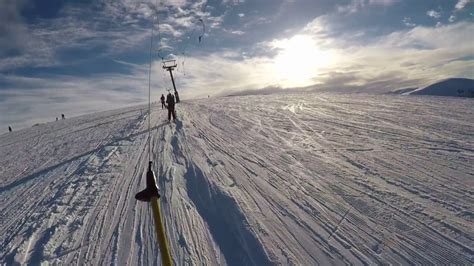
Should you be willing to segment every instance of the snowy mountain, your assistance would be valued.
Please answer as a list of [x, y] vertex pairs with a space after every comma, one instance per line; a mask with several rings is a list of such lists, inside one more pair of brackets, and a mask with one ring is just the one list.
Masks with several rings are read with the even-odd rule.
[[160, 201], [173, 256], [177, 265], [239, 265], [394, 264], [447, 264], [468, 265], [474, 263], [474, 172], [472, 167], [474, 160], [474, 112], [471, 99], [351, 95], [299, 94], [216, 98], [184, 102], [177, 106], [179, 122], [169, 124], [161, 107], [154, 104], [150, 118], [142, 106], [93, 114], [40, 125], [0, 135], [0, 264], [30, 264], [44, 262], [67, 265], [127, 264], [157, 265], [160, 259], [150, 207], [145, 203], [136, 201], [134, 195], [145, 187], [145, 173], [148, 162], [147, 129], [149, 117], [152, 126], [151, 138], [152, 158], [162, 197]]
[[421, 89], [410, 92], [409, 94], [414, 95], [423, 95], [444, 96], [467, 97], [474, 98], [474, 79], [458, 78], [450, 78], [452, 79], [447, 79], [436, 83]]

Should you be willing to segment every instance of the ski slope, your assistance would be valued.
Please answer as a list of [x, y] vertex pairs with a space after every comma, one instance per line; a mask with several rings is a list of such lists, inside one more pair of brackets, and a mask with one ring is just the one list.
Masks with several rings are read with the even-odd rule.
[[[161, 204], [174, 260], [177, 265], [249, 265], [382, 264], [474, 264], [474, 102], [470, 99], [388, 96], [309, 94], [215, 98], [183, 102], [177, 106], [179, 122], [169, 124], [160, 106], [152, 105], [152, 159], [162, 195]], [[0, 135], [0, 264], [45, 262], [69, 265], [112, 264], [153, 265], [161, 264], [149, 205], [134, 199], [134, 194], [145, 187], [145, 174], [148, 161], [147, 132], [148, 118], [145, 105], [78, 117]]]

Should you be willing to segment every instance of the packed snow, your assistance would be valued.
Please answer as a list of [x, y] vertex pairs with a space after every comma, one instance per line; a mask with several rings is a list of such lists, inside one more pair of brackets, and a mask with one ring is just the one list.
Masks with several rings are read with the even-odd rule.
[[166, 110], [155, 104], [149, 117], [145, 106], [116, 110], [48, 123], [0, 135], [0, 264], [45, 262], [69, 265], [111, 264], [160, 265], [160, 257], [149, 204], [135, 200], [134, 195], [145, 187], [145, 174], [148, 163], [147, 126], [151, 118], [152, 160], [162, 196], [160, 201], [173, 258], [178, 265], [252, 265], [379, 264], [474, 264], [474, 103], [472, 99], [425, 97], [310, 94], [212, 98], [185, 102], [177, 105], [178, 119], [177, 123], [168, 123]]

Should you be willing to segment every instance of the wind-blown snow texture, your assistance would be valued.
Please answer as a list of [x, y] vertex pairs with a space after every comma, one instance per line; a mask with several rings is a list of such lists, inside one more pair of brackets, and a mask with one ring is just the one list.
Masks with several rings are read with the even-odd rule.
[[[287, 264], [370, 263], [474, 264], [473, 240], [474, 198], [474, 109], [472, 100], [420, 97], [335, 95], [273, 95], [267, 96], [233, 97], [187, 102], [178, 105], [179, 122], [172, 124], [165, 122], [165, 111], [154, 105], [151, 116], [153, 161], [163, 197], [161, 203], [173, 256], [177, 264], [209, 265], [214, 264], [245, 265]], [[51, 262], [65, 264], [159, 264], [160, 259], [149, 205], [134, 199], [135, 193], [144, 188], [147, 163], [147, 115], [144, 107], [136, 107], [74, 118], [37, 126], [0, 136], [0, 236], [0, 263], [15, 263]]]

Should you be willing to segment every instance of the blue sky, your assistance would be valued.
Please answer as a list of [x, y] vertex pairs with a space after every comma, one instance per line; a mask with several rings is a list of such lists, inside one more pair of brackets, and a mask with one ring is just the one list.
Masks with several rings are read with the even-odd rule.
[[0, 0], [0, 123], [21, 127], [53, 120], [63, 112], [70, 116], [142, 103], [146, 101], [148, 85], [147, 80], [151, 28], [154, 27], [152, 82], [154, 98], [171, 86], [168, 74], [161, 69], [161, 57], [177, 59], [176, 81], [183, 98], [188, 98], [228, 94], [236, 91], [269, 87], [291, 88], [308, 86], [328, 90], [352, 90], [380, 92], [406, 87], [427, 85], [435, 81], [450, 77], [474, 78], [474, 47], [472, 33], [474, 29], [474, 4], [472, 0], [276, 0], [259, 0], [189, 1], [185, 0], [147, 1], [117, 0], [98, 1], [86, 0], [80, 1]]

